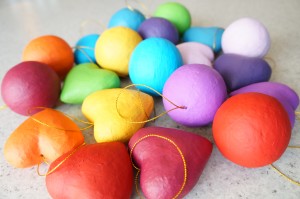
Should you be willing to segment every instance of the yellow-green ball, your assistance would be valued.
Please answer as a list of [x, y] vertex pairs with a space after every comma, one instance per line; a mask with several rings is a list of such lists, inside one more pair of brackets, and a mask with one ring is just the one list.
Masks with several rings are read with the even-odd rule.
[[119, 27], [114, 27], [107, 30], [103, 32], [99, 38], [96, 43], [95, 50], [95, 57], [97, 62], [102, 68], [114, 71], [120, 76], [128, 76], [128, 65], [131, 54], [134, 49], [142, 39], [140, 35], [135, 31], [129, 28], [118, 26]]

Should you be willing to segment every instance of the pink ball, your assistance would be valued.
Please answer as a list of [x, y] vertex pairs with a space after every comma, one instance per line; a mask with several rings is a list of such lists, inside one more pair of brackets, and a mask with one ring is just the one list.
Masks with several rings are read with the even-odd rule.
[[34, 113], [39, 111], [43, 109], [33, 109], [39, 107], [52, 107], [56, 104], [59, 97], [60, 89], [60, 80], [57, 74], [49, 67], [45, 64], [39, 62], [33, 61], [25, 61], [15, 66], [8, 71], [4, 77], [2, 81], [1, 90], [2, 97], [7, 106], [12, 110], [17, 113], [24, 115], [28, 115], [30, 110], [30, 113]]
[[[172, 74], [164, 85], [163, 94], [166, 97], [177, 105], [187, 107], [184, 109], [176, 109], [168, 113], [171, 118], [178, 123], [187, 126], [203, 126], [211, 123], [217, 110], [227, 97], [226, 85], [220, 74], [215, 70], [208, 66], [200, 64], [188, 64], [180, 67]], [[164, 99], [162, 100], [166, 111], [175, 107], [171, 103]]]

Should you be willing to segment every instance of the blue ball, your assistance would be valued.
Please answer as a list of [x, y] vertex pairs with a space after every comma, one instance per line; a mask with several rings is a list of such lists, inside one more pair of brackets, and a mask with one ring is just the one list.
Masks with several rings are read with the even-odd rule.
[[[168, 40], [161, 38], [148, 38], [139, 43], [132, 53], [129, 64], [129, 75], [132, 83], [137, 84], [143, 84], [152, 88], [161, 93], [163, 89], [165, 83], [171, 74], [179, 67], [183, 64], [182, 58], [179, 51], [173, 43]], [[138, 86], [138, 89], [151, 95], [158, 96], [158, 94], [147, 88], [142, 86]]]
[[74, 55], [75, 63], [78, 64], [87, 63], [91, 63], [92, 60], [94, 64], [96, 61], [94, 53], [95, 44], [99, 37], [99, 34], [91, 34], [83, 37], [76, 43], [76, 50], [74, 51]]
[[111, 28], [117, 26], [122, 26], [130, 28], [136, 31], [139, 27], [141, 23], [145, 20], [145, 16], [139, 11], [135, 9], [133, 10], [132, 10], [128, 8], [123, 8], [115, 13], [111, 18], [108, 25], [108, 28]]
[[216, 53], [219, 53], [217, 52], [221, 51], [221, 41], [224, 30], [223, 28], [215, 27], [192, 27], [190, 28], [184, 32], [183, 39], [182, 37], [183, 42], [198, 42], [208, 46]]

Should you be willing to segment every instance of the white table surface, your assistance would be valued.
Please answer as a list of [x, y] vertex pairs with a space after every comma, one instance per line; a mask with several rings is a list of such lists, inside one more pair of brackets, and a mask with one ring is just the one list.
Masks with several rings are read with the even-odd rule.
[[[117, 0], [0, 0], [0, 81], [8, 70], [20, 62], [23, 49], [30, 40], [36, 37], [48, 34], [53, 34], [62, 37], [72, 46], [84, 34], [103, 31], [99, 25], [91, 23], [85, 26], [81, 33], [80, 28], [83, 21], [90, 20], [96, 20], [106, 25], [114, 12], [125, 6], [124, 1]], [[215, 26], [226, 27], [233, 21], [242, 17], [253, 17], [261, 21], [269, 30], [272, 41], [272, 46], [267, 56], [274, 60], [271, 80], [287, 84], [300, 94], [300, 0], [254, 0], [250, 1], [240, 0], [188, 0], [181, 2], [190, 10], [192, 17], [192, 26]], [[213, 152], [207, 165], [197, 184], [185, 198], [213, 199], [248, 198], [296, 199], [300, 197], [300, 187], [292, 184], [278, 174], [269, 166], [256, 169], [249, 169], [238, 166], [226, 160], [214, 145]], [[6, 108], [0, 112], [0, 199], [10, 198], [43, 199], [50, 198], [46, 188], [44, 178], [37, 175], [35, 167], [24, 169], [13, 169], [5, 160], [3, 154], [3, 146], [12, 131], [27, 118], [17, 114]], [[300, 151], [296, 149], [288, 149], [275, 164], [288, 175], [300, 181]], [[175, 124], [168, 116], [164, 116], [151, 125], [184, 129], [204, 136], [213, 141], [210, 127], [200, 128], [188, 128]], [[58, 109], [82, 118], [79, 105], [60, 105]], [[293, 130], [290, 144], [300, 144], [300, 121], [297, 121]], [[157, 5], [165, 1], [157, 0], [144, 1], [152, 14]], [[94, 142], [91, 129], [84, 132], [88, 143]], [[160, 100], [156, 100], [156, 112], [164, 111]], [[132, 198], [138, 198], [134, 192]], [[5, 103], [1, 99], [0, 106]]]

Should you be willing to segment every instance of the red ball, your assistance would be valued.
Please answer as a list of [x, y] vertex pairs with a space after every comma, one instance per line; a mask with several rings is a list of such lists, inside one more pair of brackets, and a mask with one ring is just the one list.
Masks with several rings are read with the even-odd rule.
[[246, 93], [234, 96], [225, 101], [216, 113], [213, 123], [212, 129], [215, 142], [220, 151], [226, 158], [239, 165], [252, 168], [264, 166], [270, 164], [279, 159], [287, 147], [291, 136], [291, 126], [288, 115], [284, 108], [278, 100], [268, 95], [257, 93]]
[[49, 67], [45, 64], [39, 62], [31, 61], [27, 62], [23, 62], [15, 66], [8, 71], [4, 77], [2, 81], [1, 90], [2, 97], [7, 106], [12, 110], [17, 113], [24, 115], [29, 115], [29, 113], [34, 113], [43, 109], [33, 109], [39, 107], [54, 107], [58, 100], [60, 92], [60, 80], [57, 74]]

